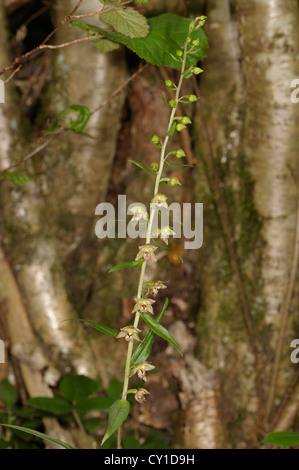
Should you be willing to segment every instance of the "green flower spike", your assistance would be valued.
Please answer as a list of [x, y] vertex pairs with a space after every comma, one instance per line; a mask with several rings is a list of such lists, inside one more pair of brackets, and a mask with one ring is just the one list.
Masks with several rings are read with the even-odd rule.
[[156, 261], [156, 257], [154, 253], [157, 249], [158, 248], [147, 244], [146, 245], [140, 246], [139, 247], [139, 251], [135, 259], [137, 261], [142, 258], [146, 261], [147, 261], [151, 260]]
[[133, 313], [137, 312], [146, 313], [148, 312], [152, 314], [154, 313], [153, 311], [152, 304], [156, 302], [155, 301], [151, 299], [145, 298], [140, 298], [142, 299], [137, 299], [137, 301], [132, 312]]
[[127, 342], [131, 342], [135, 340], [137, 341], [141, 341], [138, 335], [138, 333], [142, 332], [137, 328], [136, 328], [132, 325], [130, 325], [120, 329], [120, 333], [116, 336], [116, 338], [120, 338], [124, 337]]
[[147, 362], [144, 362], [132, 367], [132, 371], [130, 376], [131, 376], [137, 373], [138, 378], [143, 381], [145, 382], [147, 381], [146, 372], [151, 370], [155, 368], [156, 367]]

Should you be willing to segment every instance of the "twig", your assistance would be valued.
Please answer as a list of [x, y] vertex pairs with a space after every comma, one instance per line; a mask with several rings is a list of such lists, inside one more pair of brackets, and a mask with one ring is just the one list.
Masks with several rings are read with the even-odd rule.
[[[40, 45], [24, 54], [14, 59], [12, 63], [4, 68], [1, 72], [0, 70], [0, 76], [16, 66], [17, 65], [24, 61], [33, 54], [38, 52], [42, 49], [46, 49], [44, 47], [51, 37], [63, 26], [72, 19], [75, 13], [81, 5], [83, 1], [84, 0], [79, 0], [78, 2], [70, 14], [70, 15], [66, 16], [51, 33], [49, 33], [47, 37], [42, 41]], [[12, 78], [13, 74], [10, 78], [8, 79]], [[51, 47], [46, 47], [49, 48]]]
[[[263, 398], [263, 394], [261, 377], [260, 366], [257, 347], [249, 308], [244, 285], [231, 231], [227, 211], [226, 205], [223, 194], [218, 173], [212, 140], [206, 121], [204, 112], [200, 99], [198, 103], [203, 125], [207, 140], [209, 149], [209, 153], [212, 166], [212, 170], [217, 193], [218, 193], [218, 200], [221, 211], [221, 218], [229, 252], [235, 273], [237, 281], [242, 307], [243, 315], [247, 330], [250, 345], [254, 358], [254, 364], [256, 376], [257, 397], [258, 401], [257, 418], [257, 428], [261, 428], [263, 413], [262, 414]], [[194, 82], [195, 92], [198, 97], [200, 93], [198, 85], [196, 80], [193, 76]]]
[[279, 366], [281, 357], [282, 347], [284, 337], [287, 324], [287, 320], [288, 316], [296, 278], [296, 272], [298, 264], [299, 254], [299, 200], [298, 198], [297, 209], [297, 218], [295, 240], [290, 277], [289, 282], [287, 287], [286, 298], [283, 312], [281, 318], [277, 342], [275, 342], [275, 357], [272, 372], [270, 385], [265, 418], [268, 419], [272, 410], [275, 395], [275, 391]]
[[137, 71], [133, 73], [130, 77], [113, 92], [107, 100], [97, 107], [92, 111], [91, 110], [91, 115], [92, 115], [104, 107], [112, 101], [118, 94], [122, 92], [124, 88], [140, 74], [148, 65], [148, 63], [141, 63]]
[[285, 408], [286, 409], [299, 380], [299, 368], [293, 375], [293, 376], [289, 384], [280, 404], [271, 423], [270, 422], [269, 427], [267, 431], [269, 432], [279, 427], [279, 423], [281, 418], [284, 413]]
[[[63, 134], [67, 130], [62, 128], [58, 132], [54, 134], [45, 142], [43, 142], [47, 137], [47, 134], [44, 134], [33, 144], [36, 145], [43, 143], [34, 149], [28, 154], [23, 157], [20, 161], [0, 171], [0, 174], [6, 172], [10, 171], [10, 170], [19, 166], [23, 163], [31, 158], [45, 148], [58, 137]], [[142, 72], [148, 65], [148, 63], [144, 64], [140, 65], [137, 71], [133, 73], [130, 77], [113, 92], [108, 99], [99, 106], [92, 111], [91, 112], [91, 116], [107, 105], [120, 93], [122, 92], [124, 88]]]

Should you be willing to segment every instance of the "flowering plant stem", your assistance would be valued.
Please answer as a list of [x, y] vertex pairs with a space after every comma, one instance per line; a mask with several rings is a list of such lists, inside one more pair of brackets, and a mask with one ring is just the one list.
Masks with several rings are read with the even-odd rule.
[[[159, 171], [156, 177], [153, 197], [159, 193], [159, 186], [163, 171], [166, 158], [166, 149], [170, 138], [168, 134], [173, 125], [176, 112], [180, 97], [180, 92], [184, 77], [183, 75], [186, 66], [187, 48], [189, 41], [189, 35], [184, 45], [180, 75], [178, 84], [176, 88], [175, 101], [175, 105], [171, 111], [167, 132], [165, 138], [162, 143], [160, 157]], [[125, 367], [122, 396], [122, 399], [125, 400], [127, 396], [130, 372], [130, 366], [133, 349], [133, 342], [128, 342], [127, 354]], [[139, 300], [142, 296], [142, 291], [147, 262], [146, 259], [141, 267], [137, 293], [137, 297]], [[150, 217], [147, 230], [146, 244], [150, 244], [152, 226], [155, 213], [155, 208], [151, 204]], [[137, 329], [140, 317], [140, 311], [135, 312], [134, 327]], [[121, 449], [121, 428], [119, 426], [117, 438], [117, 448]]]

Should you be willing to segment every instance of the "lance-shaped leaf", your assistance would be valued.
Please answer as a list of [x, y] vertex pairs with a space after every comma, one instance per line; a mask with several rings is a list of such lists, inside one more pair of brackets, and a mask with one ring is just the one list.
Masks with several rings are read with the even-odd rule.
[[164, 339], [169, 342], [177, 349], [181, 356], [183, 356], [182, 352], [178, 344], [174, 338], [167, 329], [160, 324], [153, 318], [148, 314], [146, 313], [141, 313], [141, 317], [145, 322], [152, 330], [153, 332]]
[[128, 401], [120, 399], [114, 402], [109, 409], [108, 424], [106, 432], [102, 440], [101, 445], [103, 445], [106, 440], [121, 426], [128, 416], [130, 411], [130, 405]]
[[67, 321], [77, 321], [84, 322], [88, 324], [97, 330], [105, 334], [115, 337], [118, 335], [118, 331], [106, 326], [96, 322], [86, 319], [82, 319], [74, 318], [72, 319], [67, 319], [62, 321], [61, 323]]
[[30, 434], [47, 441], [57, 444], [66, 449], [74, 449], [72, 446], [64, 442], [57, 439], [52, 438], [49, 436], [43, 433], [36, 431], [32, 429], [15, 425], [1, 424], [1, 426], [3, 426], [20, 431]]
[[273, 432], [266, 435], [266, 436], [262, 442], [265, 443], [271, 444], [283, 447], [292, 447], [298, 444], [299, 444], [299, 433], [297, 432]]
[[146, 18], [141, 14], [137, 11], [131, 8], [114, 8], [109, 10], [101, 12], [101, 20], [110, 25], [115, 29], [115, 31], [131, 38], [142, 38], [147, 35], [149, 30], [149, 26]]
[[112, 268], [107, 272], [111, 273], [127, 267], [137, 267], [141, 266], [144, 262], [146, 260], [142, 259], [137, 260], [136, 262], [136, 260], [129, 262], [125, 262], [117, 265]]
[[165, 163], [170, 166], [177, 167], [193, 167], [193, 165], [187, 164], [181, 164], [170, 162], [166, 160]]
[[156, 176], [157, 174], [157, 172], [150, 169], [146, 167], [146, 166], [139, 162], [132, 160], [130, 160], [128, 161], [134, 164], [140, 168], [151, 174]]
[[[131, 359], [131, 367], [132, 365], [136, 365], [138, 364], [146, 361], [151, 351], [154, 340], [155, 333], [154, 333], [152, 329], [150, 329], [143, 340], [138, 346], [134, 352]], [[156, 319], [157, 323], [160, 323], [167, 308], [168, 304], [168, 298], [166, 298], [165, 302], [161, 311], [159, 315]]]

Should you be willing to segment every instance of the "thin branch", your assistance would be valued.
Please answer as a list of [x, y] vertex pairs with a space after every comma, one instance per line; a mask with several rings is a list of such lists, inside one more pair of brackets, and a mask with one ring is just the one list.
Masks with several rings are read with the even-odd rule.
[[[20, 166], [23, 163], [31, 158], [45, 148], [57, 138], [66, 132], [67, 130], [62, 128], [56, 133], [52, 135], [44, 142], [43, 141], [49, 136], [46, 134], [44, 134], [34, 143], [35, 147], [30, 153], [25, 155], [20, 161], [0, 171], [0, 174], [6, 172], [10, 171], [10, 170]], [[126, 86], [138, 76], [148, 65], [148, 62], [140, 65], [137, 71], [133, 73], [130, 77], [113, 92], [108, 99], [99, 106], [92, 111], [91, 112], [91, 116], [97, 112], [101, 109], [108, 105], [114, 98], [124, 90]]]
[[[64, 18], [52, 32], [48, 34], [48, 36], [42, 41], [40, 45], [24, 54], [14, 59], [12, 63], [4, 68], [1, 72], [0, 70], [0, 76], [13, 68], [17, 65], [26, 61], [29, 57], [35, 53], [37, 53], [42, 49], [46, 49], [45, 45], [57, 31], [74, 17], [74, 15], [83, 2], [83, 0], [79, 0], [74, 8], [70, 14]], [[12, 78], [13, 74], [8, 78]], [[50, 48], [49, 46], [46, 48]], [[6, 83], [8, 80], [7, 78]]]
[[[210, 157], [215, 185], [218, 196], [218, 200], [221, 211], [221, 218], [226, 239], [228, 249], [235, 273], [241, 301], [244, 320], [246, 325], [250, 345], [254, 358], [254, 364], [256, 376], [257, 397], [258, 401], [257, 418], [257, 428], [261, 427], [263, 414], [262, 410], [263, 404], [263, 395], [261, 375], [258, 353], [250, 311], [246, 295], [245, 288], [237, 255], [234, 244], [227, 212], [227, 208], [223, 194], [217, 168], [212, 139], [206, 121], [204, 110], [200, 100], [198, 102], [201, 117], [208, 144]], [[200, 93], [196, 79], [194, 79], [195, 92], [198, 97]]]
[[[293, 393], [298, 383], [299, 379], [299, 368], [293, 375], [293, 376], [289, 384], [280, 404], [271, 423], [269, 425], [267, 432], [269, 432], [280, 427], [280, 423], [281, 419], [284, 414], [285, 411], [289, 405], [290, 400], [292, 399]], [[297, 409], [294, 414], [296, 415], [299, 407], [299, 403], [298, 402]]]
[[46, 45], [39, 46], [39, 50], [48, 49], [49, 49], [53, 50], [62, 48], [67, 47], [74, 44], [79, 43], [93, 39], [94, 39], [94, 36], [86, 36], [88, 37], [79, 38], [75, 40], [65, 43], [57, 45], [50, 45], [44, 44]]
[[298, 198], [297, 207], [297, 217], [296, 228], [295, 241], [289, 282], [287, 287], [286, 298], [283, 312], [281, 318], [277, 341], [275, 343], [275, 357], [272, 372], [270, 385], [267, 404], [266, 410], [266, 414], [265, 418], [268, 419], [271, 413], [275, 396], [275, 392], [278, 373], [279, 366], [281, 358], [283, 341], [287, 325], [287, 321], [291, 303], [296, 277], [296, 272], [298, 264], [299, 256], [299, 200]]

